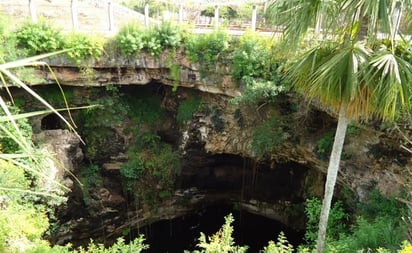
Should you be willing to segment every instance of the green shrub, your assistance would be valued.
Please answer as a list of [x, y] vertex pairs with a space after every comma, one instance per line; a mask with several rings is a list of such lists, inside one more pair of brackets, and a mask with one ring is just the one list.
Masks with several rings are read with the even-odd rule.
[[172, 48], [176, 48], [180, 45], [182, 38], [181, 33], [178, 27], [174, 26], [170, 23], [164, 22], [159, 26], [154, 29], [146, 30], [143, 37], [143, 47], [150, 55], [155, 56], [159, 56], [165, 49]]
[[149, 30], [144, 33], [143, 41], [144, 43], [144, 50], [146, 50], [150, 55], [154, 56], [158, 56], [162, 53], [163, 49], [160, 39], [157, 35], [158, 35], [157, 31], [155, 30]]
[[[31, 184], [30, 180], [26, 176], [24, 170], [16, 166], [11, 163], [4, 160], [0, 159], [0, 185], [3, 190], [0, 190], [1, 201], [0, 202], [0, 206], [3, 206], [7, 204], [7, 201], [11, 200], [17, 202], [22, 200], [22, 198], [25, 194], [22, 192], [12, 190], [8, 191], [5, 189], [29, 189]], [[3, 199], [6, 195], [8, 200]]]
[[[148, 204], [153, 204], [157, 202], [159, 197], [163, 198], [170, 195], [174, 185], [176, 176], [180, 171], [180, 158], [178, 153], [174, 151], [170, 145], [160, 142], [160, 138], [156, 138], [154, 143], [151, 142], [150, 146], [146, 146], [139, 144], [136, 145], [139, 146], [138, 150], [133, 150], [133, 148], [129, 150], [129, 161], [121, 167], [121, 173], [124, 177], [125, 181], [126, 190], [138, 195]], [[136, 142], [140, 142], [142, 140], [137, 138]]]
[[20, 28], [18, 28], [15, 34], [17, 41], [17, 46], [26, 49], [29, 55], [35, 55], [43, 53], [47, 53], [56, 51], [62, 49], [64, 45], [64, 40], [61, 31], [44, 21], [40, 21], [36, 23], [28, 22], [24, 23]]
[[89, 104], [100, 105], [100, 106], [87, 110], [82, 110], [78, 113], [76, 118], [79, 123], [79, 132], [81, 136], [83, 136], [86, 144], [85, 149], [87, 157], [93, 160], [99, 157], [103, 157], [107, 154], [105, 149], [101, 149], [111, 140], [116, 137], [116, 133], [113, 127], [121, 125], [124, 120], [127, 116], [129, 111], [129, 106], [123, 98], [122, 94], [115, 90], [117, 89], [104, 91], [96, 89], [91, 92], [94, 92], [93, 96], [88, 102]]
[[389, 197], [383, 196], [381, 192], [377, 190], [372, 190], [368, 197], [368, 201], [364, 203], [359, 203], [357, 207], [358, 214], [362, 216], [368, 220], [372, 220], [378, 217], [382, 217], [386, 216], [391, 217], [395, 220], [399, 221], [403, 217], [407, 216], [407, 208], [404, 204], [393, 197]]
[[[221, 229], [215, 234], [209, 237], [208, 237], [202, 232], [199, 238], [199, 242], [197, 246], [202, 249], [193, 251], [193, 253], [242, 253], [247, 252], [248, 246], [239, 246], [235, 245], [234, 239], [232, 235], [234, 230], [232, 224], [234, 219], [231, 213], [224, 218], [225, 222]], [[185, 251], [185, 253], [189, 253], [189, 251]]]
[[246, 85], [250, 84], [250, 81], [254, 80], [259, 79], [271, 80], [271, 76], [273, 64], [271, 63], [270, 40], [260, 37], [256, 34], [251, 34], [247, 33], [240, 38], [239, 45], [234, 51], [232, 61], [232, 75], [234, 79], [238, 81], [242, 81], [246, 82]]
[[124, 178], [129, 179], [137, 179], [144, 173], [145, 169], [144, 162], [140, 157], [136, 156], [128, 160], [126, 163], [122, 164], [121, 168], [120, 169], [120, 173]]
[[159, 41], [163, 49], [171, 48], [175, 48], [179, 47], [182, 40], [182, 36], [179, 27], [175, 26], [168, 22], [162, 22], [160, 26], [155, 29], [155, 34]]
[[379, 217], [370, 222], [360, 216], [355, 225], [353, 225], [349, 234], [341, 234], [340, 238], [337, 240], [329, 242], [327, 246], [331, 252], [347, 253], [356, 252], [360, 250], [371, 252], [379, 252], [378, 249], [384, 249], [388, 250], [383, 252], [396, 252], [396, 251], [405, 239], [405, 228], [399, 225], [399, 221], [395, 220], [391, 217], [385, 216], [387, 217]]
[[353, 232], [351, 241], [353, 245], [355, 245], [357, 249], [377, 249], [381, 247], [393, 250], [397, 249], [402, 241], [406, 239], [405, 236], [405, 229], [401, 226], [399, 226], [399, 220], [396, 220], [392, 217], [386, 216], [381, 217], [377, 217], [373, 222], [369, 222], [364, 219], [359, 218]]
[[236, 104], [240, 103], [251, 104], [258, 104], [262, 102], [267, 103], [272, 103], [276, 102], [276, 99], [279, 94], [287, 90], [288, 89], [284, 86], [271, 81], [250, 80], [252, 81], [247, 81], [248, 85], [243, 89], [242, 95], [234, 98], [230, 101]]
[[52, 105], [56, 107], [57, 108], [65, 107], [65, 102], [63, 96], [64, 96], [66, 100], [70, 103], [70, 102], [74, 97], [73, 88], [68, 86], [62, 87], [61, 88], [57, 86], [47, 86], [47, 87], [40, 89], [36, 90], [38, 94]]
[[10, 25], [9, 26], [10, 20], [5, 15], [1, 14], [0, 15], [0, 38], [3, 37], [3, 36], [8, 34]]
[[[180, 68], [181, 68], [179, 64], [171, 64], [169, 63], [170, 78], [173, 80], [173, 87], [172, 91], [175, 92], [176, 92], [180, 82], [181, 73], [180, 72]], [[175, 51], [173, 54], [175, 55]]]
[[[227, 6], [221, 5], [223, 6], [219, 6], [219, 17], [226, 20], [228, 19], [232, 19], [238, 16], [236, 11], [233, 6]], [[209, 6], [207, 7], [201, 11], [201, 15], [203, 16], [214, 17], [215, 13], [215, 9], [214, 6]]]
[[334, 131], [330, 131], [326, 133], [325, 133], [323, 137], [317, 142], [317, 151], [316, 151], [319, 158], [324, 160], [328, 158], [332, 150], [334, 139], [335, 132]]
[[178, 107], [177, 112], [176, 118], [177, 122], [181, 123], [183, 122], [191, 119], [194, 113], [198, 111], [202, 103], [202, 101], [200, 97], [195, 95], [190, 95], [189, 97], [182, 101], [180, 103]]
[[134, 94], [125, 94], [124, 99], [128, 106], [128, 114], [133, 120], [134, 124], [145, 124], [153, 127], [157, 125], [158, 123], [164, 119], [166, 113], [165, 109], [161, 107], [161, 96], [144, 91]]
[[273, 152], [275, 148], [283, 144], [288, 137], [288, 133], [284, 129], [284, 123], [282, 118], [278, 116], [273, 116], [265, 121], [252, 132], [252, 137], [251, 148], [255, 153], [257, 157], [265, 157], [269, 155]]
[[95, 189], [101, 187], [103, 184], [103, 178], [100, 172], [100, 168], [99, 166], [94, 164], [90, 164], [81, 168], [80, 174], [79, 176], [79, 180], [81, 184], [81, 188], [84, 202], [87, 206], [91, 206], [96, 200], [91, 196], [90, 192], [91, 189]]
[[139, 253], [146, 249], [148, 249], [150, 245], [145, 244], [143, 235], [141, 235], [128, 243], [125, 243], [125, 240], [122, 238], [118, 238], [114, 244], [109, 247], [107, 247], [102, 244], [96, 243], [91, 241], [86, 248], [80, 247], [77, 249], [72, 249], [71, 245], [61, 246], [55, 246], [51, 247], [47, 244], [44, 243], [40, 244], [40, 243], [35, 247], [26, 252], [29, 253]]
[[87, 166], [82, 168], [82, 170], [80, 174], [80, 180], [82, 183], [85, 189], [87, 189], [87, 190], [91, 188], [98, 187], [104, 182], [100, 173], [100, 169], [99, 165], [91, 164]]
[[90, 58], [97, 58], [101, 56], [103, 52], [103, 40], [96, 37], [92, 37], [81, 33], [73, 33], [65, 37], [64, 47], [71, 50], [67, 52], [68, 57], [73, 60], [79, 65], [81, 64], [83, 60]]
[[354, 252], [354, 250], [367, 249], [376, 250], [380, 248], [384, 248], [393, 252], [401, 246], [402, 241], [406, 239], [406, 224], [402, 222], [402, 217], [407, 215], [407, 209], [405, 205], [397, 200], [393, 197], [384, 197], [379, 191], [375, 190], [370, 193], [368, 201], [364, 203], [360, 203], [357, 208], [357, 215], [359, 215], [356, 222], [352, 227], [350, 233], [344, 236], [338, 241], [331, 243], [331, 247], [339, 247], [347, 249], [340, 252]]
[[[18, 49], [17, 46], [17, 39], [15, 35], [13, 34], [6, 33], [2, 33], [0, 36], [0, 63], [3, 63], [13, 61], [20, 59], [24, 57], [26, 52], [24, 49]], [[0, 22], [0, 27], [1, 25], [1, 21]], [[1, 15], [0, 18], [1, 19]]]
[[23, 204], [9, 203], [5, 209], [0, 212], [0, 252], [18, 252], [23, 247], [28, 248], [34, 246], [36, 242], [40, 239], [42, 235], [46, 230], [48, 226], [48, 220], [44, 212], [27, 203]]
[[[308, 245], [312, 245], [316, 243], [319, 221], [320, 214], [322, 205], [321, 201], [317, 198], [311, 198], [306, 200], [305, 214], [307, 218], [306, 227], [306, 231], [304, 237], [305, 240]], [[338, 201], [333, 204], [333, 205], [330, 211], [328, 222], [327, 231], [327, 236], [328, 240], [335, 240], [339, 238], [340, 234], [343, 234], [345, 230], [345, 222], [349, 217], [343, 208], [342, 202]]]
[[293, 246], [289, 244], [289, 243], [283, 232], [281, 232], [278, 236], [277, 242], [269, 241], [268, 246], [264, 247], [263, 251], [260, 252], [264, 253], [293, 253], [294, 251]]
[[121, 253], [128, 252], [139, 253], [146, 249], [150, 248], [149, 247], [148, 245], [144, 243], [144, 239], [143, 235], [140, 235], [140, 236], [131, 241], [129, 244], [126, 244], [123, 238], [118, 238], [116, 242], [116, 243], [109, 247], [106, 247], [102, 244], [97, 244], [93, 243], [93, 241], [88, 245], [87, 250], [82, 248], [79, 249], [74, 251], [73, 253]]
[[200, 63], [201, 67], [200, 71], [203, 76], [208, 73], [216, 70], [216, 66], [221, 56], [229, 47], [230, 39], [229, 35], [225, 32], [221, 31], [217, 31], [209, 34], [199, 35], [193, 35], [189, 37], [186, 41], [185, 46], [185, 51], [190, 61]]
[[[395, 41], [395, 54], [410, 63], [412, 63], [412, 41], [409, 39], [405, 39], [407, 38], [403, 37], [399, 40]], [[389, 50], [391, 49], [393, 44], [392, 43], [393, 41], [389, 39], [384, 39], [382, 42], [387, 48]]]
[[[319, 159], [326, 160], [328, 159], [332, 150], [335, 134], [335, 130], [326, 132], [322, 138], [318, 140], [317, 145], [316, 153]], [[355, 137], [359, 134], [360, 130], [357, 126], [349, 125], [346, 132], [347, 136]], [[344, 158], [349, 156], [349, 154], [348, 154], [343, 151], [342, 156]]]
[[361, 130], [360, 128], [354, 125], [349, 125], [347, 128], [347, 136], [350, 136], [355, 137], [359, 135]]
[[[406, 237], [406, 226], [401, 220], [402, 213], [405, 215], [406, 207], [392, 198], [387, 198], [383, 196], [378, 192], [373, 192], [368, 202], [359, 205], [356, 215], [358, 215], [356, 222], [348, 229], [344, 227], [345, 221], [348, 216], [344, 213], [341, 202], [336, 202], [330, 213], [327, 232], [327, 248], [326, 252], [337, 253], [368, 252], [395, 252], [399, 249]], [[305, 212], [308, 218], [305, 239], [309, 244], [315, 243], [317, 237], [318, 222], [321, 206], [320, 200], [316, 199], [308, 199]]]
[[148, 132], [144, 132], [140, 134], [139, 133], [138, 140], [141, 144], [141, 146], [143, 149], [156, 150], [161, 140], [160, 136], [159, 136], [156, 134]]
[[151, 205], [157, 203], [161, 199], [170, 196], [174, 186], [176, 176], [180, 171], [180, 158], [178, 153], [173, 150], [171, 145], [160, 142], [160, 137], [154, 134], [146, 133], [140, 133], [135, 140], [135, 146], [129, 149], [129, 161], [121, 167], [121, 173], [125, 180], [124, 182], [126, 191], [130, 192], [137, 196], [145, 203]]
[[[149, 16], [155, 18], [159, 18], [158, 15], [166, 10], [170, 10], [170, 8], [174, 5], [170, 6], [170, 5], [160, 1], [151, 1], [150, 3], [150, 7]], [[129, 8], [141, 13], [144, 13], [144, 9], [145, 5], [148, 2], [145, 0], [123, 0], [121, 5], [125, 5]]]
[[155, 155], [152, 160], [147, 163], [149, 168], [151, 171], [152, 175], [156, 177], [162, 187], [166, 189], [172, 189], [174, 183], [175, 177], [180, 171], [180, 158], [178, 153], [173, 151], [172, 146], [167, 144], [162, 144], [156, 151]]
[[144, 37], [144, 31], [140, 26], [139, 24], [135, 23], [130, 23], [120, 28], [120, 29], [116, 36], [116, 41], [122, 55], [126, 56], [130, 56], [139, 54], [145, 44], [143, 39]]

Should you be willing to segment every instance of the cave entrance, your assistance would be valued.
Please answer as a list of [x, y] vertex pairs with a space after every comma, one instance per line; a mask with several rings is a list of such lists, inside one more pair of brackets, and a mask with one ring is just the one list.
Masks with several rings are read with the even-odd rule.
[[252, 159], [230, 154], [223, 154], [207, 155], [189, 157], [183, 162], [180, 187], [184, 189], [195, 187], [200, 190], [238, 193], [242, 195], [242, 199], [248, 199], [252, 198], [270, 202], [281, 200], [287, 200], [293, 202], [301, 202], [304, 189], [304, 180], [306, 173], [309, 169], [303, 165], [292, 161], [277, 164], [263, 163], [257, 163]]
[[194, 213], [170, 220], [159, 221], [143, 228], [133, 230], [129, 235], [132, 238], [140, 233], [145, 234], [146, 242], [151, 246], [147, 252], [159, 253], [158, 252], [180, 253], [186, 250], [192, 251], [199, 248], [195, 247], [199, 241], [200, 232], [203, 232], [206, 236], [210, 236], [214, 234], [221, 228], [224, 223], [224, 217], [231, 213], [235, 220], [233, 224], [234, 230], [233, 236], [236, 245], [247, 245], [249, 248], [247, 252], [259, 252], [267, 245], [270, 240], [276, 241], [280, 232], [283, 231], [291, 245], [296, 246], [303, 242], [303, 232], [294, 230], [287, 227], [281, 223], [274, 220], [250, 213], [246, 211], [235, 208], [233, 204], [221, 203], [216, 203]]
[[[230, 205], [214, 205], [207, 208], [198, 215], [194, 214], [170, 221], [165, 221], [153, 224], [146, 232], [149, 243], [160, 241], [162, 245], [153, 246], [152, 252], [181, 252], [185, 249], [194, 250], [201, 232], [210, 235], [215, 234], [223, 224], [225, 215], [232, 213], [235, 219], [234, 227], [235, 231], [234, 236], [237, 245], [249, 245], [249, 252], [260, 252], [271, 240], [275, 241], [282, 230], [291, 244], [297, 246], [303, 242], [304, 216], [303, 206], [305, 191], [305, 178], [309, 168], [302, 164], [292, 161], [284, 161], [280, 163], [262, 162], [257, 162], [253, 159], [231, 154], [215, 154], [211, 155], [200, 152], [192, 152], [183, 162], [181, 178], [182, 189], [194, 187], [203, 192], [225, 195], [224, 201]], [[256, 203], [291, 203], [293, 208], [285, 210], [283, 224], [280, 220], [275, 220], [251, 213], [246, 210], [234, 209], [232, 205], [237, 201], [249, 203], [250, 199]], [[174, 246], [174, 242], [185, 241], [184, 248], [179, 248], [179, 243]], [[177, 234], [183, 234], [184, 238], [176, 238]], [[188, 221], [189, 225], [180, 224]], [[298, 232], [290, 227], [300, 229]], [[156, 248], [162, 246], [170, 248]], [[160, 233], [165, 233], [161, 238]], [[159, 231], [157, 226], [162, 227]]]
[[57, 115], [53, 113], [46, 116], [41, 119], [41, 130], [50, 130], [63, 129], [63, 124], [61, 119]]

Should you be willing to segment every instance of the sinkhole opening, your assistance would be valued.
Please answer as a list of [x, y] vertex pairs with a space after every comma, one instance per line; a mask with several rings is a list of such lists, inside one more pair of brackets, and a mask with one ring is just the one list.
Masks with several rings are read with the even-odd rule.
[[130, 231], [129, 238], [133, 238], [139, 234], [145, 234], [146, 241], [151, 247], [145, 252], [156, 253], [162, 252], [175, 253], [181, 253], [185, 250], [190, 250], [201, 249], [196, 246], [199, 242], [200, 232], [204, 233], [208, 237], [216, 233], [223, 225], [225, 221], [223, 218], [231, 213], [234, 217], [234, 221], [232, 225], [234, 228], [233, 237], [236, 245], [248, 245], [247, 253], [258, 253], [267, 245], [269, 241], [276, 241], [279, 233], [283, 231], [288, 240], [291, 245], [296, 246], [303, 242], [304, 231], [296, 231], [275, 220], [271, 219], [242, 210], [226, 203], [217, 203], [203, 209], [194, 213], [170, 220], [163, 220], [141, 228]]

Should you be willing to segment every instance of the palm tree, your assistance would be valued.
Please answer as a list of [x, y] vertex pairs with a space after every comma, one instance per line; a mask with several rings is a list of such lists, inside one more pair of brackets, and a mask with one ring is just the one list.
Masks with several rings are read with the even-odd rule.
[[[324, 252], [327, 223], [336, 180], [338, 175], [339, 165], [347, 127], [351, 120], [366, 120], [372, 118], [393, 119], [398, 109], [402, 107], [410, 109], [412, 70], [412, 65], [396, 53], [398, 26], [400, 19], [401, 8], [412, 6], [412, 0], [332, 0], [328, 1], [316, 0], [277, 0], [272, 5], [274, 12], [294, 17], [289, 19], [285, 18], [284, 40], [288, 42], [293, 41], [294, 45], [298, 45], [307, 36], [309, 29], [321, 21], [322, 29], [318, 29], [322, 36], [316, 36], [309, 41], [313, 45], [295, 60], [287, 74], [295, 88], [309, 99], [313, 100], [322, 105], [337, 115], [338, 121], [332, 150], [327, 171], [324, 196], [320, 218], [317, 243], [317, 253]], [[386, 39], [384, 44], [381, 35]], [[316, 38], [325, 38], [320, 40]]]

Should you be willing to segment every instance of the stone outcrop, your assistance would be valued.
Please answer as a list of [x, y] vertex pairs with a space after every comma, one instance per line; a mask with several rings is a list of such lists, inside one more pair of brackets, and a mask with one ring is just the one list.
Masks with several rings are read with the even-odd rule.
[[48, 160], [49, 162], [47, 167], [49, 171], [44, 175], [49, 175], [46, 184], [49, 184], [54, 181], [60, 182], [69, 189], [73, 187], [73, 176], [78, 168], [83, 159], [83, 153], [79, 145], [81, 141], [77, 135], [67, 130], [57, 129], [55, 130], [46, 130], [34, 135], [34, 141], [45, 150], [44, 154], [49, 156]]
[[[202, 76], [199, 70], [200, 66], [197, 64], [191, 64], [181, 52], [171, 57], [170, 52], [165, 51], [158, 57], [153, 57], [142, 52], [137, 58], [124, 58], [119, 56], [115, 58], [102, 58], [98, 60], [90, 60], [90, 62], [84, 62], [84, 66], [83, 72], [74, 64], [64, 57], [57, 57], [47, 60], [48, 64], [53, 67], [54, 74], [44, 69], [38, 71], [38, 75], [42, 77], [46, 83], [55, 83], [55, 76], [62, 85], [80, 86], [89, 87], [99, 87], [109, 85], [145, 85], [151, 82], [156, 81], [166, 85], [191, 88], [209, 93], [227, 95], [233, 97], [241, 95], [240, 91], [233, 82], [229, 70], [223, 67], [217, 69], [217, 73], [211, 73], [207, 76]], [[177, 66], [178, 72], [173, 74], [170, 67]]]

